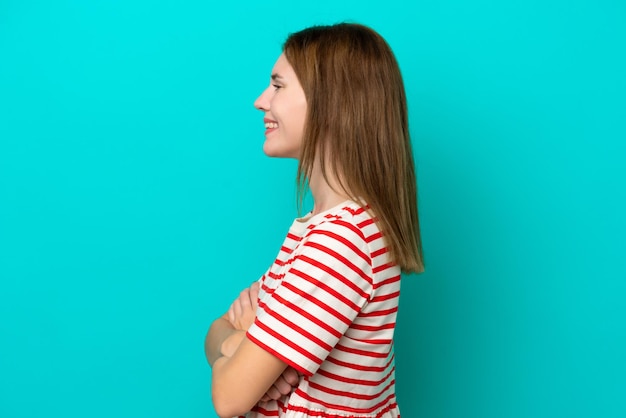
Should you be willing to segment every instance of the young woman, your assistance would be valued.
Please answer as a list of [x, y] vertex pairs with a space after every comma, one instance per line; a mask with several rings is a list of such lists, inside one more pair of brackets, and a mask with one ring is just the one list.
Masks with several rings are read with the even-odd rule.
[[205, 342], [207, 358], [212, 367], [212, 393], [214, 406], [220, 418], [245, 414], [249, 417], [400, 417], [395, 395], [393, 340], [402, 271], [421, 272], [423, 268], [416, 199], [416, 185], [404, 87], [396, 59], [384, 39], [372, 29], [357, 24], [340, 24], [332, 26], [312, 27], [289, 36], [272, 71], [270, 84], [254, 104], [264, 114], [265, 134], [264, 152], [269, 156], [297, 158], [300, 201], [307, 186], [315, 203], [311, 213], [294, 221], [274, 263], [255, 285], [243, 291], [225, 315], [212, 323]]

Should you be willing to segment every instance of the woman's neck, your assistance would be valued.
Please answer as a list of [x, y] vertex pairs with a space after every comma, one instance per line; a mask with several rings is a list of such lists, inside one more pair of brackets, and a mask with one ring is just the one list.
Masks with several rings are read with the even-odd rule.
[[322, 174], [318, 164], [315, 163], [309, 181], [309, 186], [313, 198], [314, 204], [312, 215], [318, 214], [334, 207], [345, 201], [350, 199], [340, 186], [335, 176], [331, 173], [327, 172], [328, 182]]

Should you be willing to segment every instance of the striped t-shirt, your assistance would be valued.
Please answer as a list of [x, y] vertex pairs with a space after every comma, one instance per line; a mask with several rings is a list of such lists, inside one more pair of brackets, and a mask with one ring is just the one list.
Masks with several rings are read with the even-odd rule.
[[293, 392], [277, 401], [260, 402], [246, 417], [281, 417], [296, 418], [315, 417], [396, 418], [400, 416], [395, 395], [393, 340], [400, 286], [400, 267], [391, 261], [378, 227], [368, 212], [357, 203], [348, 201], [323, 213], [295, 220], [274, 263], [260, 280], [259, 305], [255, 321], [246, 336], [256, 344], [298, 370], [301, 375], [299, 384]]

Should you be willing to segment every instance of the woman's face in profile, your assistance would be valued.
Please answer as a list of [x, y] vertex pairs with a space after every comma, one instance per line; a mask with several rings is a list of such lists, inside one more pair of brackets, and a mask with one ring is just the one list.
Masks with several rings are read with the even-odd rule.
[[306, 96], [292, 67], [282, 53], [273, 67], [269, 85], [256, 100], [254, 104], [256, 108], [264, 112], [265, 132], [265, 141], [263, 148], [266, 155], [273, 157], [299, 158], [307, 108]]

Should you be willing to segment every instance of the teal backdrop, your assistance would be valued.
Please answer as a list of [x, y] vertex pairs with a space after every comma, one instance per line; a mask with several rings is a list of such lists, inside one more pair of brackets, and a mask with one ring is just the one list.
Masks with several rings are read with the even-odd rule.
[[193, 0], [58, 1], [1, 0], [0, 5], [0, 418], [62, 417], [212, 417], [209, 368], [203, 354], [203, 338], [211, 320], [223, 313], [240, 290], [259, 277], [274, 259], [295, 211], [295, 162], [264, 157], [262, 114], [253, 108], [253, 99], [263, 90], [286, 35], [310, 25], [352, 21], [370, 25], [388, 39], [400, 63], [407, 90], [418, 175], [420, 208], [427, 273], [404, 278], [396, 338], [397, 393], [404, 418], [626, 417], [626, 334], [625, 189], [626, 5], [619, 0], [427, 1], [212, 2]]

